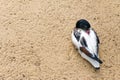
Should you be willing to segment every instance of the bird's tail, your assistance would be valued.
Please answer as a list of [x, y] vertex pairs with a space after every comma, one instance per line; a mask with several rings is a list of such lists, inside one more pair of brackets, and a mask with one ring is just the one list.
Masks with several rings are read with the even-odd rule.
[[98, 58], [95, 60], [101, 64], [104, 63]]
[[95, 54], [95, 60], [101, 64], [103, 63]]
[[101, 64], [103, 63], [95, 54], [93, 58], [93, 56], [90, 56], [91, 58], [95, 60]]

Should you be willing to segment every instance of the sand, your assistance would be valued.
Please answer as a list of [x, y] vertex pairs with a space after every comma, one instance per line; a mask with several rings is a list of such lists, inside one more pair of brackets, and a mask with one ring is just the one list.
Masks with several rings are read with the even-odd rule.
[[[120, 0], [0, 0], [0, 80], [119, 80], [120, 78], [120, 21]], [[104, 62], [101, 66], [101, 68], [99, 71], [95, 71], [93, 67], [85, 60], [79, 54], [75, 49], [71, 41], [71, 32], [75, 25], [76, 21], [83, 18], [86, 19], [91, 23], [91, 25], [96, 31], [100, 39], [101, 44], [100, 45], [100, 52], [99, 52], [101, 60]]]

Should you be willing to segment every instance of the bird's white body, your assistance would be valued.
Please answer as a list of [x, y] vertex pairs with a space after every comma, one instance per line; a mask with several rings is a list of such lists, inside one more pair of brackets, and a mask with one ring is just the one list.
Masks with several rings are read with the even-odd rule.
[[[72, 32], [72, 41], [75, 46], [78, 50], [78, 51], [81, 55], [81, 56], [92, 64], [95, 68], [99, 68], [100, 67], [100, 63], [97, 61], [93, 59], [88, 56], [83, 52], [80, 50], [80, 47], [85, 47], [87, 51], [88, 50], [93, 56], [95, 55], [99, 58], [98, 52], [98, 48], [99, 44], [98, 46], [99, 43], [97, 41], [97, 36], [93, 29], [90, 28], [89, 33], [89, 34], [84, 31], [85, 30], [79, 29], [74, 29]], [[86, 40], [87, 47], [83, 46], [80, 41], [81, 41], [81, 40], [84, 36], [85, 42]], [[77, 33], [79, 33], [77, 34], [81, 36], [79, 38], [78, 41], [74, 34]]]

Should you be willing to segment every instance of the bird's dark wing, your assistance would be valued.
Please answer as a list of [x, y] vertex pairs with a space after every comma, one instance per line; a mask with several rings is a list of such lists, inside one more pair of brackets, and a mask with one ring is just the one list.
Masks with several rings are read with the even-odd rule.
[[80, 42], [82, 46], [81, 48], [80, 46], [80, 50], [88, 56], [90, 57], [92, 54], [86, 49], [88, 46], [84, 37], [82, 37], [80, 41]]
[[89, 47], [88, 46], [84, 37], [82, 37], [80, 41], [81, 45], [85, 47]]
[[101, 64], [103, 63], [96, 55], [92, 55], [85, 47], [80, 47], [80, 50], [83, 52], [89, 57], [95, 60]]
[[80, 42], [82, 46], [81, 48], [80, 46], [80, 50], [88, 56], [89, 56], [89, 57], [93, 55], [86, 49], [88, 46], [84, 37], [82, 37], [80, 41]]
[[88, 56], [89, 56], [89, 57], [93, 55], [84, 47], [80, 47], [80, 50]]

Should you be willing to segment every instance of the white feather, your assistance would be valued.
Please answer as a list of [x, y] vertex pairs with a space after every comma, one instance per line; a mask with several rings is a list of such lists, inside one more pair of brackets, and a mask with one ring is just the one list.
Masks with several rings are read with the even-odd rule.
[[[81, 35], [80, 34], [80, 39], [78, 42], [75, 36], [74, 35], [74, 29], [72, 32], [72, 41], [74, 45], [75, 45], [82, 57], [86, 59], [88, 61], [96, 68], [100, 67], [100, 63], [95, 60], [94, 60], [86, 55], [85, 53], [81, 52], [79, 48], [82, 47], [82, 43], [81, 45], [80, 41], [82, 38], [83, 36], [86, 41], [86, 43], [88, 47], [86, 49], [91, 53], [94, 55], [95, 53], [97, 55], [98, 54], [97, 51], [97, 38], [95, 33], [91, 28], [90, 31], [89, 36], [85, 31], [81, 30], [78, 29], [78, 33], [79, 31]], [[97, 57], [99, 57], [98, 55]]]

